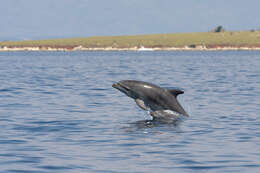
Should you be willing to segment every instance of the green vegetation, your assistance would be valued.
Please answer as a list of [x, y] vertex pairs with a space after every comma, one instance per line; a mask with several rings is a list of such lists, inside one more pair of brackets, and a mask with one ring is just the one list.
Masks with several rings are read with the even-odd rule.
[[233, 31], [235, 32], [227, 31], [221, 32], [212, 32], [190, 33], [185, 33], [163, 34], [142, 35], [132, 36], [113, 36], [95, 37], [81, 38], [59, 39], [42, 40], [26, 41], [10, 41], [0, 42], [0, 46], [17, 47], [61, 47], [68, 48], [77, 46], [90, 47], [88, 48], [99, 47], [110, 47], [121, 48], [138, 47], [142, 46], [147, 47], [180, 47], [193, 45], [202, 45], [210, 47], [213, 46], [260, 46], [260, 31]]

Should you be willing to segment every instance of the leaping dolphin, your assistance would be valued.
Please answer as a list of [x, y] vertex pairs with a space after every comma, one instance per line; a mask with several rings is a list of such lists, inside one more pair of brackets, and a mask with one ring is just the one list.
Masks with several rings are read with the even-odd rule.
[[181, 115], [185, 116], [189, 116], [185, 111], [180, 104], [177, 99], [177, 95], [185, 93], [181, 90], [177, 89], [165, 89], [150, 83], [141, 81], [131, 80], [123, 80], [116, 83], [115, 82], [112, 86], [125, 94], [130, 97], [134, 99], [137, 105], [144, 110], [149, 111], [150, 111], [150, 114], [153, 118], [153, 120], [177, 120]]

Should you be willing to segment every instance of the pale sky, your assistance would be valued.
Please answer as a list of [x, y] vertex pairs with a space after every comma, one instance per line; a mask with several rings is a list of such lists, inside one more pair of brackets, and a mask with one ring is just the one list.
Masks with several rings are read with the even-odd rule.
[[221, 24], [227, 30], [241, 30], [260, 29], [260, 14], [259, 10], [260, 4], [259, 0], [161, 0], [0, 0], [0, 40], [13, 40], [59, 38], [82, 37], [105, 35], [130, 35], [160, 33], [191, 32], [202, 32], [209, 31]]

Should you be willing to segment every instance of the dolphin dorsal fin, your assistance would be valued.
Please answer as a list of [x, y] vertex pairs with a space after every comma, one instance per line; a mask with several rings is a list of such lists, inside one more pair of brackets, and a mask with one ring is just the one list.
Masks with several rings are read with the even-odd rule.
[[180, 94], [183, 94], [184, 92], [184, 91], [177, 89], [168, 89], [168, 93], [169, 92], [176, 97]]

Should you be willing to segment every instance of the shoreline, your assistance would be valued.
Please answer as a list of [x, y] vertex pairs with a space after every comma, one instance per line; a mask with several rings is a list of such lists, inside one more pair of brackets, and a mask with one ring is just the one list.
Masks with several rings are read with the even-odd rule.
[[68, 52], [73, 51], [216, 51], [237, 50], [254, 50], [252, 51], [258, 50], [259, 52], [260, 48], [260, 47], [246, 46], [216, 46], [212, 47], [200, 46], [194, 46], [174, 47], [155, 47], [151, 48], [145, 47], [129, 47], [125, 48], [111, 47], [84, 47], [82, 46], [68, 47], [42, 46], [28, 46], [19, 47], [13, 46], [11, 47], [5, 46], [1, 47], [0, 48], [0, 52], [6, 52], [27, 51], [64, 51]]

